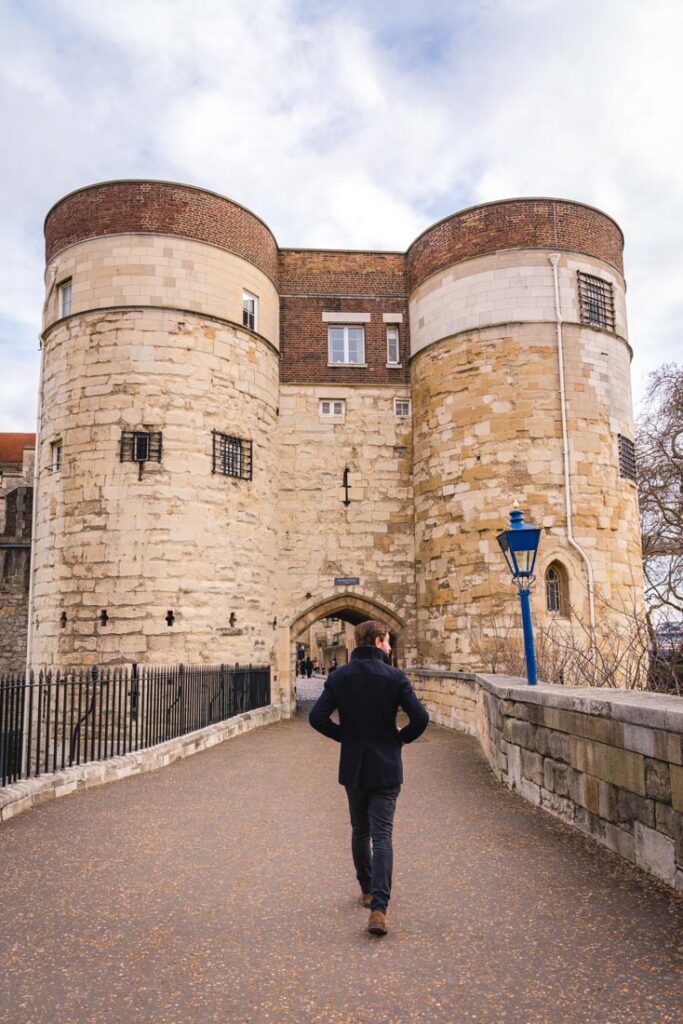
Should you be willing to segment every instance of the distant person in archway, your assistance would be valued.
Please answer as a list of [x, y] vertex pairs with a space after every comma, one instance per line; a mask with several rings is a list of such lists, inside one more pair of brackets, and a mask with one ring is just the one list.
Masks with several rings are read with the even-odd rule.
[[[386, 914], [391, 892], [393, 859], [392, 836], [394, 813], [403, 778], [401, 746], [418, 738], [425, 730], [429, 720], [428, 714], [416, 696], [407, 675], [389, 664], [391, 648], [387, 626], [377, 620], [366, 620], [355, 628], [356, 645], [349, 662], [328, 677], [322, 694], [310, 712], [309, 722], [317, 731], [341, 743], [339, 781], [346, 788], [352, 828], [352, 853], [363, 905], [371, 910], [368, 929], [374, 935], [385, 935], [388, 930]], [[408, 714], [409, 724], [399, 731], [395, 723], [399, 706]], [[339, 713], [339, 725], [331, 721], [330, 715], [337, 708]]]
[[313, 671], [313, 663], [309, 655], [305, 660], [304, 665], [306, 677], [310, 679]]

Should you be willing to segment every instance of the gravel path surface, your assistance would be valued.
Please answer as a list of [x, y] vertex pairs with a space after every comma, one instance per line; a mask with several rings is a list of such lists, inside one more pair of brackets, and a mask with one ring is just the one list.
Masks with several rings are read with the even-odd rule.
[[406, 783], [398, 804], [395, 832], [395, 878], [387, 938], [369, 937], [352, 870], [344, 792], [336, 783], [338, 746], [314, 733], [304, 715], [237, 738], [157, 772], [61, 799], [2, 825], [0, 832], [2, 875], [0, 958], [0, 1021], [15, 1024], [264, 1024], [407, 1024], [414, 1021], [459, 1024], [679, 1024], [683, 1019], [682, 903], [669, 890], [501, 787], [493, 778], [475, 740], [434, 726], [405, 753]]

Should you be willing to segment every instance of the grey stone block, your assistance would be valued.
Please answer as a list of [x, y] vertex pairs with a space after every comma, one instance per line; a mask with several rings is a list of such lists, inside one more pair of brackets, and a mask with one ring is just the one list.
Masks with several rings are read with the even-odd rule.
[[639, 822], [651, 828], [655, 827], [655, 810], [653, 801], [630, 792], [620, 789], [618, 793], [618, 821], [626, 824]]
[[521, 755], [522, 767], [522, 776], [540, 787], [544, 781], [543, 764], [543, 759], [541, 755], [532, 751], [522, 749]]
[[546, 757], [550, 752], [550, 747], [549, 743], [551, 732], [550, 730], [541, 726], [537, 726], [534, 734], [535, 744], [535, 748], [538, 753]]
[[645, 757], [645, 775], [646, 795], [654, 799], [667, 803], [671, 803], [671, 781], [669, 765], [663, 761]]
[[529, 750], [535, 750], [534, 727], [528, 723], [520, 720], [511, 718], [506, 720], [504, 726], [503, 735], [506, 740]]
[[541, 790], [541, 806], [556, 815], [569, 822], [574, 822], [576, 808], [572, 801], [554, 792], [542, 787]]
[[549, 758], [545, 758], [543, 766], [543, 772], [544, 786], [546, 790], [555, 794], [559, 797], [564, 798], [569, 797], [569, 792], [568, 773], [570, 769], [567, 765], [554, 761]]
[[552, 731], [550, 734], [549, 748], [550, 746], [550, 754], [554, 759], [569, 763], [570, 759], [570, 742], [568, 734]]
[[676, 840], [677, 832], [676, 816], [681, 817], [667, 804], [655, 802], [655, 826], [656, 830], [665, 834]]
[[675, 885], [676, 879], [675, 849], [673, 840], [666, 836], [644, 825], [640, 822], [635, 823], [635, 842], [636, 864], [655, 875], [671, 885]]
[[632, 863], [636, 863], [635, 838], [634, 834], [626, 831], [608, 822], [605, 826], [604, 839], [605, 844], [612, 850]]
[[600, 816], [612, 823], [616, 823], [620, 820], [619, 815], [618, 795], [619, 791], [616, 787], [611, 784], [604, 781], [600, 780], [598, 786], [598, 803]]

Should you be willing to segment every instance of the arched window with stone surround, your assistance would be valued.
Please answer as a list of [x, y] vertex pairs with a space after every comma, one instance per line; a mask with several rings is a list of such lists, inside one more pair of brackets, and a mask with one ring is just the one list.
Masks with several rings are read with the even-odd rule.
[[568, 584], [567, 570], [557, 561], [553, 561], [547, 568], [545, 573], [546, 603], [547, 610], [552, 613], [564, 616], [569, 615]]

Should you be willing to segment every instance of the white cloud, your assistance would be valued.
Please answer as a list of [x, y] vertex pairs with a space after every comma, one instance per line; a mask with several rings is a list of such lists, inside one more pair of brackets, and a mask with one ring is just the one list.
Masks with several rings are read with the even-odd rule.
[[[155, 177], [181, 180], [215, 189], [251, 207], [269, 223], [282, 245], [402, 249], [432, 221], [473, 203], [516, 195], [559, 195], [601, 206], [624, 228], [636, 391], [646, 371], [678, 354], [678, 332], [683, 316], [678, 293], [683, 261], [677, 235], [683, 209], [683, 184], [678, 173], [683, 147], [678, 106], [683, 84], [677, 45], [683, 26], [683, 8], [674, 0], [604, 0], [599, 5], [583, 0], [475, 0], [383, 3], [210, 0], [122, 0], [98, 6], [87, 0], [0, 6], [0, 27], [7, 42], [0, 72], [2, 138], [6, 144], [5, 186], [0, 197], [0, 245], [10, 256], [0, 292], [0, 314], [11, 323], [4, 340], [22, 349], [12, 373], [36, 375], [37, 361], [30, 347], [37, 331], [42, 297], [41, 224], [48, 207], [65, 192], [93, 181], [116, 177]], [[6, 372], [0, 387], [0, 429], [31, 428], [33, 408], [20, 423], [16, 406], [27, 386], [10, 384]]]

